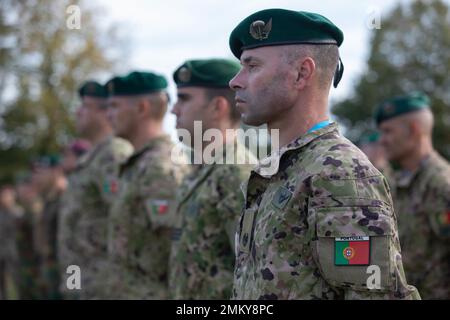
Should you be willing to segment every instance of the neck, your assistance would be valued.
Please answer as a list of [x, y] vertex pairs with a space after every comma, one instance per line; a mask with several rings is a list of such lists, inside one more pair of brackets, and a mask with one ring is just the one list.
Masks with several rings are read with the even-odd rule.
[[279, 129], [279, 148], [285, 146], [295, 139], [306, 134], [309, 129], [319, 122], [327, 120], [328, 116], [326, 112], [328, 103], [328, 99], [327, 96], [317, 94], [314, 98], [314, 94], [309, 98], [299, 100], [295, 105], [286, 112], [279, 118], [269, 123], [268, 124], [269, 133], [273, 129]]
[[418, 169], [422, 160], [429, 156], [433, 151], [432, 143], [430, 138], [424, 138], [422, 142], [418, 144], [416, 148], [405, 157], [399, 161], [402, 168], [409, 171], [414, 171]]
[[141, 125], [136, 128], [136, 134], [128, 139], [136, 151], [140, 150], [143, 147], [150, 141], [159, 137], [164, 134], [162, 130], [162, 124], [151, 121], [147, 121]]
[[108, 137], [112, 135], [112, 129], [110, 128], [102, 128], [96, 132], [89, 137], [86, 137], [86, 139], [93, 145], [91, 146], [95, 146], [99, 144], [105, 140]]
[[[210, 128], [213, 128], [220, 131], [220, 136], [221, 134], [222, 139], [221, 141], [224, 146], [225, 144], [233, 142], [236, 138], [237, 134], [236, 129], [238, 128], [230, 123], [219, 123], [221, 124], [217, 124]], [[214, 143], [214, 141], [203, 141], [202, 144], [203, 151], [207, 145]]]

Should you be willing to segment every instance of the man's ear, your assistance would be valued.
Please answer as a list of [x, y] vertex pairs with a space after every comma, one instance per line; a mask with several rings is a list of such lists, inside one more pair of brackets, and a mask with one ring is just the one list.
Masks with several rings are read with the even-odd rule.
[[417, 121], [410, 121], [408, 125], [408, 126], [410, 133], [410, 135], [414, 138], [412, 139], [418, 138], [421, 136], [422, 132], [422, 128], [419, 122]]
[[222, 96], [216, 96], [210, 101], [209, 106], [210, 109], [213, 114], [213, 118], [217, 119], [221, 119], [229, 114], [229, 104], [226, 98]]
[[148, 99], [139, 99], [137, 102], [137, 112], [140, 118], [143, 117], [145, 117], [151, 114], [151, 110], [152, 106], [150, 100]]
[[309, 57], [306, 57], [306, 58], [299, 60], [295, 63], [296, 76], [295, 83], [295, 87], [300, 90], [305, 88], [310, 82], [314, 73], [316, 68], [315, 63], [313, 59]]

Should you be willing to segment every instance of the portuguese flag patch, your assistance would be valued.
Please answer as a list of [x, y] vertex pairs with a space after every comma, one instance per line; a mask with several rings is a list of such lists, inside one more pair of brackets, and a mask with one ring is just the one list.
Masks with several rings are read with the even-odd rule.
[[370, 264], [370, 237], [366, 236], [354, 236], [352, 237], [345, 237], [335, 238], [335, 265], [338, 266], [352, 265], [361, 266], [365, 266]]
[[440, 220], [441, 224], [446, 225], [450, 225], [450, 211], [447, 212], [442, 214], [440, 218]]
[[148, 205], [149, 203], [149, 206], [153, 215], [163, 215], [167, 213], [168, 209], [168, 201], [166, 200], [158, 200], [150, 199]]

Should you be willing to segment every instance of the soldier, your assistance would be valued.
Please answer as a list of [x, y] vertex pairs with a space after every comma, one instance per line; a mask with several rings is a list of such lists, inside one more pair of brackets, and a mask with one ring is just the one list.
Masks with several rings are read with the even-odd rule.
[[[61, 279], [61, 289], [66, 298], [95, 298], [100, 286], [99, 276], [106, 262], [107, 234], [107, 217], [111, 201], [116, 191], [116, 182], [119, 165], [132, 153], [132, 146], [122, 139], [113, 137], [111, 126], [107, 118], [106, 102], [107, 92], [105, 87], [95, 82], [90, 81], [84, 84], [79, 91], [82, 103], [77, 113], [77, 129], [81, 136], [89, 141], [92, 145], [92, 149], [81, 158], [69, 184], [68, 189], [64, 196], [58, 233], [59, 252]], [[69, 291], [66, 285], [68, 276], [65, 270], [71, 265], [79, 266], [81, 273], [81, 291]]]
[[401, 170], [396, 172], [393, 187], [393, 199], [398, 218], [399, 234], [405, 271], [408, 281], [416, 286], [424, 299], [450, 299], [450, 164], [434, 150], [432, 143], [433, 117], [428, 96], [420, 93], [413, 93], [409, 95], [394, 98], [386, 101], [379, 106], [376, 115], [376, 121], [382, 134], [381, 142], [385, 148], [388, 158], [399, 166]]
[[75, 140], [66, 147], [63, 154], [63, 158], [61, 166], [63, 170], [66, 175], [70, 175], [76, 168], [79, 160], [91, 147], [90, 143], [86, 140], [80, 139]]
[[34, 169], [34, 182], [43, 202], [43, 209], [37, 220], [35, 231], [36, 236], [35, 241], [39, 263], [40, 275], [40, 285], [43, 299], [60, 299], [59, 288], [59, 273], [57, 263], [57, 231], [58, 221], [61, 204], [61, 198], [67, 186], [67, 182], [60, 164], [61, 160], [59, 155], [48, 155], [40, 158], [36, 163]]
[[17, 207], [15, 196], [15, 192], [12, 186], [6, 184], [1, 186], [0, 187], [0, 244], [1, 242], [0, 251], [0, 300], [13, 298], [10, 293], [13, 287], [17, 291], [18, 280], [19, 282], [17, 270], [18, 256], [16, 244], [16, 236], [14, 219], [20, 214], [20, 208]]
[[366, 155], [371, 162], [386, 178], [390, 185], [392, 182], [393, 170], [386, 156], [384, 148], [381, 144], [380, 139], [380, 132], [375, 132], [362, 137], [360, 142], [358, 146]]
[[32, 180], [32, 173], [25, 173], [17, 179], [19, 180], [16, 187], [18, 209], [15, 215], [16, 243], [18, 255], [18, 293], [19, 299], [29, 300], [42, 298], [42, 293], [40, 285], [38, 250], [36, 241], [38, 237], [36, 232], [40, 215], [41, 216], [43, 207], [42, 200], [39, 196], [36, 186]]
[[[199, 145], [204, 149], [213, 143], [201, 143], [204, 132], [209, 129], [218, 130], [223, 138], [216, 146], [220, 150], [212, 162], [201, 162], [184, 181], [177, 196], [177, 209], [179, 220], [177, 228], [174, 233], [170, 264], [170, 283], [172, 298], [179, 299], [229, 299], [231, 294], [235, 256], [234, 251], [234, 236], [238, 218], [244, 201], [239, 185], [248, 178], [252, 165], [257, 161], [242, 144], [237, 141], [236, 131], [240, 123], [240, 115], [234, 107], [234, 93], [228, 86], [228, 82], [239, 70], [239, 64], [231, 60], [219, 59], [186, 61], [174, 73], [174, 79], [178, 88], [178, 100], [172, 111], [177, 117], [177, 128], [187, 130], [193, 139], [198, 139], [200, 143], [191, 143], [188, 147]], [[201, 136], [195, 136], [194, 121], [199, 121], [202, 127]], [[228, 154], [235, 160], [229, 164], [224, 160]], [[233, 135], [226, 135], [226, 129], [233, 129]], [[195, 154], [202, 150], [194, 150], [194, 158], [199, 159]]]
[[278, 129], [280, 149], [264, 160], [252, 171], [245, 190], [246, 202], [238, 230], [238, 253], [235, 272], [233, 299], [411, 299], [419, 297], [416, 289], [406, 284], [401, 258], [395, 216], [386, 180], [361, 151], [339, 133], [337, 125], [327, 119], [328, 96], [333, 77], [333, 86], [337, 86], [343, 72], [338, 50], [343, 40], [343, 33], [332, 22], [319, 14], [278, 9], [269, 9], [252, 14], [241, 22], [230, 34], [230, 49], [243, 65], [240, 71], [229, 83], [235, 91], [237, 106], [245, 123], [256, 126], [266, 123], [271, 130]]
[[109, 262], [105, 282], [105, 297], [119, 299], [164, 299], [168, 297], [168, 266], [170, 246], [170, 237], [174, 223], [174, 192], [178, 187], [187, 168], [184, 161], [170, 158], [174, 145], [162, 129], [163, 119], [168, 106], [167, 81], [163, 76], [147, 72], [133, 72], [126, 76], [114, 78], [108, 81], [110, 118], [117, 135], [131, 142], [135, 150], [126, 163], [121, 166], [117, 194], [111, 209], [108, 224], [108, 248]]

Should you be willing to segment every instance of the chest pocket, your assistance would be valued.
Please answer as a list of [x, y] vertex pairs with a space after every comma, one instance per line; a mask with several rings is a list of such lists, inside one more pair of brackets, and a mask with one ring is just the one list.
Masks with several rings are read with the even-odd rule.
[[[312, 242], [314, 258], [318, 264], [323, 278], [331, 285], [342, 288], [349, 288], [360, 290], [376, 289], [380, 291], [391, 291], [395, 284], [394, 268], [395, 264], [393, 250], [393, 241], [392, 218], [379, 207], [370, 207], [350, 206], [348, 207], [325, 207], [310, 209], [310, 214], [311, 224], [315, 225], [316, 239]], [[374, 277], [368, 279], [373, 273]]]

